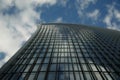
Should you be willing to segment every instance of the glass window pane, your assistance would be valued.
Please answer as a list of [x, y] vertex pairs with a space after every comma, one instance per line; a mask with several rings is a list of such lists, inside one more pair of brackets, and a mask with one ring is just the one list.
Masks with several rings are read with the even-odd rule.
[[101, 67], [99, 68], [103, 71], [106, 71], [104, 67], [102, 66], [97, 65], [99, 67]]
[[74, 63], [78, 62], [76, 60], [76, 58], [72, 58], [72, 62]]
[[64, 64], [59, 64], [59, 71], [64, 71]]
[[61, 58], [61, 63], [64, 63], [64, 58]]
[[72, 64], [70, 56], [68, 59], [70, 64], [71, 62]]
[[26, 73], [22, 73], [22, 74], [18, 80], [24, 80], [24, 79], [26, 75]]
[[72, 64], [69, 64], [69, 71], [73, 71]]
[[55, 72], [50, 72], [49, 71], [47, 80], [55, 80]]
[[94, 73], [96, 76], [98, 80], [102, 80], [102, 78], [99, 72], [94, 72]]
[[57, 58], [52, 58], [52, 63], [57, 63]]
[[64, 64], [65, 68], [65, 71], [68, 71], [68, 64]]
[[59, 79], [57, 80], [64, 80], [64, 72], [58, 72], [58, 77]]
[[74, 77], [73, 72], [70, 72], [70, 80], [74, 80]]
[[36, 58], [32, 58], [30, 62], [30, 64], [33, 64], [35, 59]]
[[40, 80], [44, 80], [45, 76], [45, 73], [47, 72], [40, 72], [37, 79]]
[[84, 80], [83, 73], [84, 72], [79, 72], [80, 80]]
[[78, 65], [76, 64], [73, 65], [75, 71], [78, 71]]
[[24, 71], [24, 72], [28, 72], [31, 66], [32, 65], [27, 65], [27, 66]]
[[33, 57], [35, 58], [37, 55], [37, 53], [35, 53]]
[[19, 75], [21, 75], [19, 73], [15, 73], [15, 75], [14, 73], [11, 79], [12, 80], [17, 80]]
[[79, 72], [75, 72], [75, 74], [76, 80], [81, 80], [79, 74]]
[[108, 73], [104, 73], [108, 80], [113, 80], [109, 74]]
[[40, 64], [42, 60], [42, 58], [38, 58], [37, 62], [36, 63]]
[[34, 80], [35, 74], [36, 73], [31, 73], [28, 79], [29, 80]]
[[91, 80], [90, 73], [88, 72], [84, 72], [87, 80]]
[[50, 67], [50, 71], [56, 71], [56, 65], [58, 64], [51, 64]]
[[79, 58], [81, 63], [85, 63], [85, 62], [84, 58]]
[[83, 57], [83, 56], [79, 51], [78, 56], [79, 57]]
[[44, 61], [44, 63], [49, 63], [50, 58], [45, 58]]
[[88, 71], [87, 66], [86, 64], [82, 64], [82, 67], [84, 71]]
[[37, 71], [39, 66], [40, 65], [35, 65], [33, 69], [33, 71]]
[[68, 58], [64, 58], [64, 60], [65, 62], [63, 63], [68, 63]]
[[69, 77], [69, 72], [64, 72], [65, 74], [65, 80], [69, 80], [70, 76]]
[[98, 71], [95, 65], [94, 64], [90, 64], [92, 68], [93, 71]]
[[23, 71], [24, 67], [25, 69], [25, 65], [20, 65], [20, 66], [17, 70], [16, 72], [20, 72]]
[[46, 71], [48, 66], [48, 64], [42, 64], [41, 72], [42, 71]]

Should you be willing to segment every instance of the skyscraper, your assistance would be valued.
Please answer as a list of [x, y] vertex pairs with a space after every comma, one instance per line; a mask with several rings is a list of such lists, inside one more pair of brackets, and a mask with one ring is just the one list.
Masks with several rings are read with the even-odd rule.
[[110, 30], [96, 27], [84, 26], [86, 25], [70, 24], [50, 23], [46, 24], [40, 24], [37, 30], [21, 49], [0, 69], [0, 80], [51, 80], [120, 80], [120, 32], [118, 31]]

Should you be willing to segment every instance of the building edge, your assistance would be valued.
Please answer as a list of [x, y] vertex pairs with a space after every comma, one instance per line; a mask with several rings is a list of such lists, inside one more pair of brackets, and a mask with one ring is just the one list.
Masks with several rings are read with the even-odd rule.
[[37, 27], [36, 31], [32, 34], [32, 35], [23, 45], [22, 47], [21, 45], [21, 48], [8, 60], [0, 69], [0, 76], [2, 72], [3, 74], [3, 70], [4, 72], [7, 66], [8, 67], [11, 63], [11, 62], [15, 62], [14, 61], [18, 55], [21, 55], [19, 53], [23, 52], [21, 51], [25, 49], [24, 48], [30, 43], [28, 42], [31, 42], [33, 37], [36, 36], [39, 31], [39, 29], [42, 24], [38, 24]]

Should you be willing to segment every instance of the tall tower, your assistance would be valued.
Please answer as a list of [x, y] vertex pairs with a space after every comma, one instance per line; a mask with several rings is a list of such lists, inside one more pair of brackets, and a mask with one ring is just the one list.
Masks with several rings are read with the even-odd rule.
[[83, 25], [73, 24], [67, 24], [53, 23], [49, 23], [47, 24], [42, 24], [40, 25], [35, 33], [17, 53], [0, 69], [0, 80], [120, 80], [120, 32], [96, 27], [91, 27]]

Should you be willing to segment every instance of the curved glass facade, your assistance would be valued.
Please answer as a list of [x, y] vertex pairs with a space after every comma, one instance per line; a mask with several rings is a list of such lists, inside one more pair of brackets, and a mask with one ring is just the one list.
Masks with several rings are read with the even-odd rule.
[[112, 30], [104, 29], [95, 27], [91, 27], [83, 25], [71, 24], [59, 24], [55, 23], [57, 24], [41, 24], [36, 32], [26, 44], [1, 68], [0, 73], [0, 80], [50, 80], [120, 80], [120, 32]]

